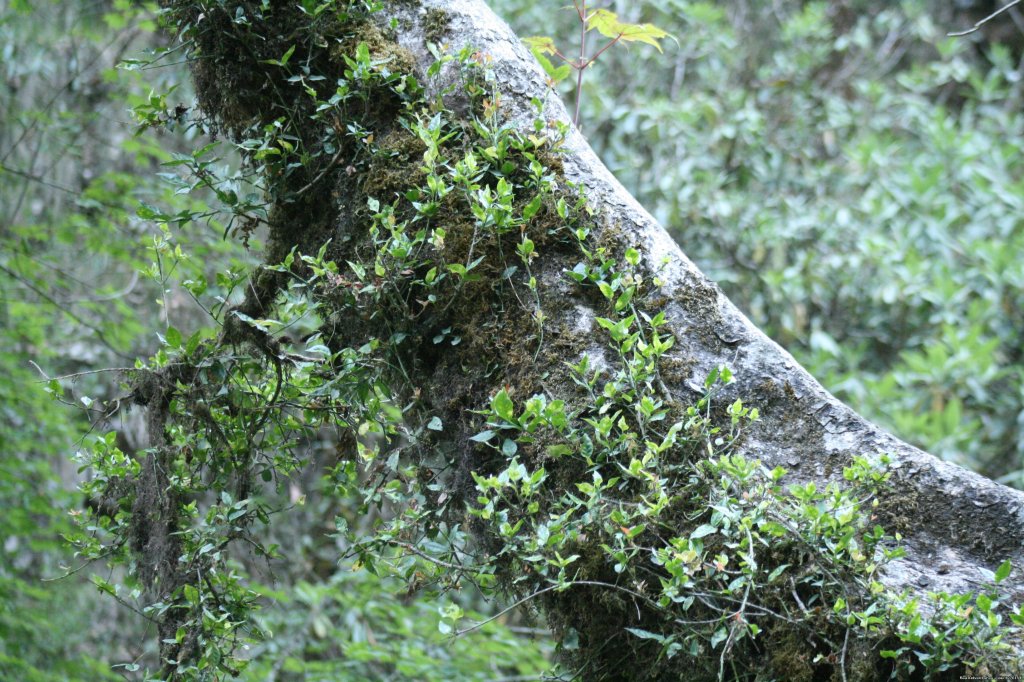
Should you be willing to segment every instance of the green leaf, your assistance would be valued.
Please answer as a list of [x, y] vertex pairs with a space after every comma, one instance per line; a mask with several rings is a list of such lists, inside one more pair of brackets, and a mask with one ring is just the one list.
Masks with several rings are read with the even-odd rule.
[[514, 413], [514, 406], [512, 401], [505, 390], [501, 389], [492, 400], [491, 405], [492, 409], [499, 417], [508, 422], [515, 422]]
[[547, 36], [533, 36], [522, 38], [523, 42], [533, 51], [543, 54], [556, 55], [557, 49], [552, 38]]
[[535, 244], [530, 238], [524, 238], [522, 242], [516, 248], [523, 259], [528, 261], [530, 256], [534, 253]]
[[621, 312], [627, 308], [631, 302], [636, 288], [631, 286], [624, 291], [618, 298], [614, 305], [615, 312]]
[[439, 417], [435, 416], [427, 423], [427, 429], [435, 431], [443, 431], [443, 425], [442, 421]]
[[723, 626], [718, 629], [710, 638], [710, 645], [713, 650], [715, 648], [728, 637], [728, 628]]
[[690, 535], [690, 539], [697, 539], [702, 538], [717, 532], [717, 529], [713, 526], [709, 524], [703, 524], [693, 531]]
[[608, 10], [598, 9], [591, 13], [587, 19], [587, 30], [596, 30], [606, 37], [623, 42], [642, 42], [653, 46], [661, 52], [660, 40], [667, 37], [674, 39], [669, 33], [649, 23], [643, 24], [626, 23], [619, 21], [617, 14]]
[[525, 206], [523, 210], [523, 217], [526, 221], [532, 219], [538, 212], [542, 205], [542, 195], [539, 194]]
[[284, 54], [280, 59], [274, 59], [262, 60], [262, 63], [285, 67], [295, 51], [296, 46], [292, 45]]
[[1005, 560], [998, 568], [995, 573], [995, 582], [998, 583], [1004, 581], [1010, 574], [1012, 570], [1012, 565], [1010, 560]]
[[549, 458], [555, 458], [565, 456], [572, 454], [572, 450], [569, 446], [561, 444], [547, 446], [545, 451]]
[[165, 338], [169, 347], [174, 348], [180, 348], [182, 343], [182, 336], [179, 330], [172, 326], [167, 328]]
[[659, 643], [663, 643], [667, 640], [663, 635], [636, 628], [625, 628], [626, 631], [642, 639], [650, 639], [658, 641]]
[[569, 64], [563, 64], [556, 67], [546, 55], [556, 56], [558, 51], [553, 40], [548, 36], [524, 37], [523, 42], [527, 45], [550, 79], [555, 83], [561, 82], [571, 74], [571, 68]]

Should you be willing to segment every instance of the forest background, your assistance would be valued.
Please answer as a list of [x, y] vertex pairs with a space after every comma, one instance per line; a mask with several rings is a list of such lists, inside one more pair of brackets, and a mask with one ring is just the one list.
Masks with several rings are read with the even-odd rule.
[[[661, 53], [642, 47], [608, 51], [585, 78], [581, 120], [586, 135], [611, 170], [741, 308], [840, 398], [910, 443], [1012, 486], [1024, 489], [1024, 170], [1022, 110], [1024, 14], [1012, 11], [965, 38], [949, 37], [995, 9], [989, 2], [923, 0], [806, 2], [617, 1], [606, 5], [628, 21], [653, 22], [679, 38]], [[145, 110], [154, 91], [185, 108], [193, 105], [186, 68], [171, 54], [156, 68], [143, 67], [146, 51], [166, 47], [153, 6], [120, 0], [0, 0], [0, 543], [0, 679], [89, 680], [132, 678], [154, 659], [155, 635], [132, 606], [135, 595], [104, 596], [104, 566], [78, 564], [61, 538], [84, 503], [74, 453], [112, 432], [125, 450], [138, 447], [142, 418], [137, 414], [104, 419], [123, 389], [117, 370], [161, 350], [170, 327], [188, 336], [213, 324], [189, 293], [198, 280], [226, 290], [232, 271], [243, 274], [260, 253], [259, 233], [244, 241], [230, 231], [213, 198], [186, 192], [174, 157], [204, 143], [185, 124], [137, 136], [132, 108]], [[255, 571], [267, 604], [258, 617], [274, 637], [253, 647], [246, 679], [423, 679], [540, 679], [554, 648], [540, 623], [513, 615], [451, 642], [439, 629], [440, 611], [453, 600], [484, 617], [500, 608], [473, 595], [410, 594], [406, 584], [353, 569], [326, 528], [339, 510], [314, 478], [292, 484], [292, 508], [273, 529], [284, 559]], [[573, 36], [575, 18], [554, 1], [495, 0], [490, 4], [522, 35]], [[206, 213], [205, 219], [171, 226], [153, 220], [152, 209]]]

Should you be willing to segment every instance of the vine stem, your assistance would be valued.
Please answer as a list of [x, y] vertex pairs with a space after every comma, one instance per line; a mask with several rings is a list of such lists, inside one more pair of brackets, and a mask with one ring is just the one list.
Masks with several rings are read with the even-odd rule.
[[581, 43], [579, 63], [577, 70], [577, 78], [576, 101], [574, 120], [574, 124], [578, 129], [579, 121], [580, 108], [582, 97], [582, 87], [583, 73], [589, 64], [586, 59], [586, 35], [587, 31], [586, 8], [586, 0], [582, 0], [582, 7], [577, 6], [581, 21]]

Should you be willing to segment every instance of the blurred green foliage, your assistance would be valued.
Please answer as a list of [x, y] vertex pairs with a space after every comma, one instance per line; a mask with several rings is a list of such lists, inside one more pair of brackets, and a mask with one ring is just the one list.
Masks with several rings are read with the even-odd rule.
[[[127, 217], [135, 212], [128, 189], [138, 185], [131, 172], [141, 151], [128, 155], [106, 137], [104, 117], [121, 116], [130, 85], [121, 82], [112, 67], [117, 54], [136, 43], [128, 33], [112, 37], [98, 5], [85, 10], [58, 3], [0, 2], [0, 286], [0, 509], [0, 678], [14, 680], [90, 680], [115, 679], [99, 650], [100, 643], [112, 638], [111, 604], [99, 599], [81, 576], [44, 584], [39, 578], [60, 576], [72, 564], [60, 535], [70, 529], [67, 514], [79, 501], [72, 492], [77, 477], [67, 457], [91, 422], [86, 412], [58, 410], [43, 389], [40, 371], [63, 374], [125, 364], [131, 360], [132, 342], [146, 331], [131, 308], [131, 290], [139, 255]], [[86, 375], [67, 391], [69, 401], [83, 389], [97, 394], [105, 391], [99, 375]]]
[[[664, 55], [639, 49], [608, 52], [584, 82], [583, 129], [611, 169], [739, 306], [838, 395], [863, 413], [935, 454], [1024, 488], [1024, 322], [1022, 76], [1020, 45], [1003, 45], [985, 32], [954, 41], [944, 34], [974, 22], [939, 2], [862, 0], [798, 3], [621, 1], [606, 3], [626, 21], [653, 22], [680, 38]], [[93, 371], [128, 365], [157, 346], [153, 333], [171, 323], [190, 334], [212, 323], [169, 278], [147, 278], [159, 232], [135, 213], [140, 202], [184, 209], [186, 200], [154, 175], [174, 150], [193, 146], [188, 130], [135, 138], [127, 111], [159, 83], [180, 82], [179, 101], [191, 105], [180, 65], [139, 73], [113, 68], [145, 47], [157, 47], [152, 5], [121, 0], [69, 3], [48, 0], [0, 0], [0, 508], [0, 678], [37, 681], [116, 679], [109, 666], [153, 655], [144, 620], [95, 594], [86, 569], [57, 582], [41, 582], [76, 568], [59, 539], [82, 499], [70, 492], [81, 478], [67, 459], [89, 429], [132, 431], [132, 423], [104, 423], [105, 403], [122, 394], [115, 374]], [[546, 650], [501, 626], [450, 645], [439, 635], [437, 601], [403, 594], [399, 585], [335, 569], [339, 549], [324, 541], [308, 513], [291, 517], [280, 544], [290, 563], [266, 575], [264, 627], [276, 635], [255, 651], [249, 679], [491, 679], [514, 668], [526, 679], [543, 669]], [[251, 258], [239, 244], [219, 239], [225, 228], [213, 215], [206, 230], [176, 234], [192, 255], [178, 267], [200, 275], [234, 261], [240, 271]], [[573, 16], [554, 2], [495, 0], [491, 3], [523, 35], [571, 36]], [[55, 409], [41, 375], [60, 376], [57, 395], [78, 409]], [[307, 509], [323, 512], [330, 503], [311, 493]], [[487, 609], [471, 597], [464, 608]]]
[[[945, 34], [970, 26], [990, 8], [983, 2], [946, 3], [928, 0], [764, 3], [664, 0], [607, 3], [629, 21], [653, 22], [680, 38], [661, 55], [646, 50], [609, 51], [584, 82], [583, 131], [606, 163], [636, 198], [670, 230], [685, 251], [755, 323], [790, 351], [831, 391], [868, 417], [932, 453], [1018, 487], [1024, 486], [1024, 376], [1021, 365], [1024, 342], [1024, 217], [1024, 127], [1020, 39], [1009, 16], [964, 39]], [[492, 4], [524, 35], [543, 25], [551, 34], [569, 35], [571, 24], [548, 30], [549, 22], [564, 20], [551, 3], [499, 0]], [[994, 42], [1004, 34], [1016, 39], [1016, 45]], [[978, 6], [973, 13], [955, 11], [954, 6]]]

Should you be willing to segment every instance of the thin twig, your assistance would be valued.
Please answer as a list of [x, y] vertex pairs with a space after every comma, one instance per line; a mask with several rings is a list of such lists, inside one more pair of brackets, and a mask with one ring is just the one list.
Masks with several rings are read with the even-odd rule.
[[582, 68], [587, 68], [597, 60], [599, 56], [619, 41], [625, 33], [621, 32], [615, 38], [611, 40], [596, 53], [586, 61], [586, 63]]
[[846, 667], [846, 656], [850, 631], [847, 627], [844, 639], [840, 662], [840, 669], [842, 682], [847, 682]]
[[530, 594], [490, 617], [465, 629], [457, 631], [454, 636], [459, 637], [478, 629], [495, 620], [525, 603], [548, 592], [567, 589], [571, 587], [584, 585], [609, 588], [624, 592], [649, 603], [653, 603], [649, 598], [633, 590], [615, 584], [598, 581], [583, 580], [562, 584], [553, 585]]
[[977, 31], [984, 25], [1015, 6], [1020, 4], [1021, 0], [1013, 0], [1011, 2], [989, 15], [974, 24], [972, 28], [959, 32], [946, 33], [948, 37], [960, 37], [968, 35]]
[[117, 350], [113, 344], [108, 341], [102, 329], [89, 323], [69, 309], [64, 307], [61, 303], [30, 281], [4, 265], [0, 265], [0, 270], [6, 273], [11, 277], [22, 284], [65, 314], [86, 328], [94, 332], [99, 340], [110, 350], [115, 354], [122, 358], [131, 359], [131, 357]]
[[294, 198], [301, 196], [317, 184], [336, 166], [342, 155], [345, 149], [342, 147], [337, 152], [324, 169], [312, 180], [306, 185], [300, 189], [295, 193]]
[[80, 372], [53, 377], [49, 376], [36, 362], [29, 360], [28, 362], [45, 378], [37, 383], [41, 383], [53, 380], [57, 380], [74, 379], [82, 376], [110, 372], [123, 372], [136, 371], [138, 368], [130, 367], [122, 367], [104, 368]]
[[459, 571], [464, 571], [468, 570], [465, 566], [441, 560], [431, 556], [411, 544], [395, 540], [387, 540], [388, 544], [400, 547], [436, 565], [441, 567]]
[[580, 106], [582, 98], [582, 89], [583, 71], [589, 65], [586, 61], [586, 37], [587, 31], [586, 8], [586, 0], [582, 0], [582, 8], [577, 6], [581, 20], [581, 44], [579, 64], [577, 69], [576, 104], [573, 124], [578, 128], [579, 126], [579, 120]]
[[[69, 187], [51, 182], [40, 176], [8, 166], [0, 161], [0, 172], [5, 172], [31, 181], [59, 191], [78, 196], [80, 192]], [[107, 205], [114, 207], [113, 203]]]

